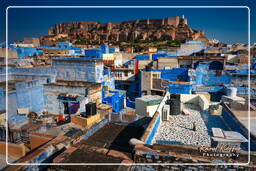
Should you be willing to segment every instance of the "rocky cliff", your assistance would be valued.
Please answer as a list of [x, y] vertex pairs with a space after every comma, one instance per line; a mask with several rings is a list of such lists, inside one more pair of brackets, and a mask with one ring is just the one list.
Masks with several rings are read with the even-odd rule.
[[208, 41], [207, 37], [204, 35], [204, 31], [200, 30], [198, 31], [193, 29], [188, 26], [186, 18], [181, 18], [177, 16], [175, 17], [160, 19], [149, 19], [141, 20], [127, 21], [115, 23], [108, 23], [102, 24], [96, 21], [88, 21], [72, 22], [56, 24], [55, 23], [54, 27], [49, 29], [48, 32], [49, 36], [47, 36], [48, 38], [60, 35], [67, 35], [67, 37], [74, 39], [84, 39], [93, 40], [101, 42], [112, 41], [124, 41], [147, 40], [178, 40], [182, 41], [193, 40], [197, 40]]

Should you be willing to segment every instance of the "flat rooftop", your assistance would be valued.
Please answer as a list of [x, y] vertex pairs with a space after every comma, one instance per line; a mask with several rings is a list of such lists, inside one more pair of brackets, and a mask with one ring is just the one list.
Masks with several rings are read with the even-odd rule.
[[81, 143], [83, 144], [106, 148], [115, 150], [120, 151], [124, 153], [131, 153], [132, 149], [130, 145], [129, 146], [129, 141], [131, 138], [135, 138], [140, 139], [140, 138], [144, 132], [144, 128], [126, 125], [122, 125], [113, 123], [107, 123], [107, 124], [91, 136], [86, 140], [82, 140]]
[[178, 59], [181, 60], [193, 60], [202, 59], [209, 60], [214, 59], [215, 60], [219, 59], [222, 60], [220, 59], [224, 60], [226, 58], [223, 56], [179, 56]]
[[[230, 108], [232, 112], [235, 116], [240, 122], [245, 127], [255, 136], [256, 136], [256, 111], [252, 110], [250, 112], [250, 116], [249, 118], [248, 110], [239, 110]], [[250, 127], [250, 129], [249, 128], [249, 121], [251, 122]]]
[[92, 82], [84, 81], [74, 81], [60, 80], [55, 81], [57, 82], [45, 84], [47, 86], [64, 86], [79, 87], [96, 87], [101, 86], [101, 83]]
[[52, 59], [53, 61], [64, 62], [102, 62], [103, 60], [104, 59], [95, 58], [85, 57], [82, 57], [78, 58], [56, 58]]
[[[75, 144], [64, 152], [55, 158], [53, 162], [62, 163], [120, 163], [125, 159], [122, 157], [126, 156], [131, 159], [133, 150], [129, 143], [129, 139], [134, 138], [140, 139], [140, 138], [144, 132], [145, 128], [141, 126], [124, 125], [120, 124], [112, 123], [108, 123], [93, 134], [87, 139], [82, 139], [79, 143]], [[99, 166], [91, 168], [85, 165], [86, 166], [78, 166], [82, 169], [96, 170], [100, 170]], [[104, 167], [104, 170], [115, 170], [119, 167], [115, 166], [111, 165], [113, 166]], [[59, 168], [65, 169], [69, 168], [69, 166], [56, 166]]]
[[[8, 83], [8, 91], [16, 90], [15, 84], [21, 82], [28, 81], [32, 81], [30, 80], [20, 79], [17, 79], [13, 80], [9, 80], [7, 81]], [[0, 88], [3, 88], [3, 90], [6, 90], [6, 81], [3, 81], [1, 82], [0, 83]]]
[[154, 95], [146, 95], [139, 98], [136, 98], [137, 101], [137, 99], [148, 103], [153, 102], [159, 102], [160, 103], [162, 101], [163, 97], [162, 96]]
[[[65, 152], [63, 153], [53, 160], [54, 163], [121, 163], [123, 159], [110, 156], [107, 155], [102, 153], [99, 153], [89, 149], [85, 146], [81, 146], [77, 148], [71, 148], [75, 150], [73, 150], [69, 152]], [[102, 166], [97, 164], [93, 166], [87, 165], [79, 165], [74, 167], [73, 165], [59, 165], [49, 166], [49, 168], [57, 171], [60, 170], [68, 170], [72, 171], [83, 170], [98, 171], [102, 170], [111, 171], [117, 170], [119, 166], [117, 165], [106, 165]]]
[[[212, 147], [211, 140], [212, 133], [210, 129], [214, 127], [219, 128], [226, 131], [230, 130], [226, 125], [224, 121], [221, 116], [213, 115], [209, 114], [208, 111], [204, 111], [200, 110], [200, 107], [193, 104], [184, 104], [184, 108], [189, 111], [190, 115], [182, 115], [184, 114], [176, 115], [170, 115], [169, 121], [162, 121], [154, 137], [152, 142], [158, 144], [175, 144], [184, 145], [201, 146], [205, 146]], [[193, 128], [195, 124], [195, 132]]]

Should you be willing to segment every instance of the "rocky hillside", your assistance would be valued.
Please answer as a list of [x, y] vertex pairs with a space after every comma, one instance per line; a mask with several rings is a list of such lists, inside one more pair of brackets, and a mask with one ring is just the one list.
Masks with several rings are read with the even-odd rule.
[[197, 40], [208, 41], [207, 37], [204, 35], [204, 31], [200, 30], [195, 30], [189, 27], [187, 23], [187, 18], [174, 17], [161, 19], [149, 19], [141, 20], [127, 21], [115, 23], [108, 23], [102, 24], [96, 21], [88, 21], [72, 22], [56, 24], [48, 30], [48, 36], [41, 37], [42, 44], [45, 44], [47, 41], [59, 39], [59, 38], [64, 39], [72, 40], [95, 41], [102, 43], [103, 42], [128, 42], [146, 40], [156, 41], [173, 40], [183, 41], [192, 40]]

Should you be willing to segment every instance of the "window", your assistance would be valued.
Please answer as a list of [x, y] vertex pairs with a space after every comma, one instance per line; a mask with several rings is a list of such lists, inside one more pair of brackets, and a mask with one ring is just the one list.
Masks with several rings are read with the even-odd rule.
[[128, 74], [128, 71], [125, 71], [125, 75], [127, 78]]
[[85, 97], [89, 96], [88, 95], [88, 88], [85, 88]]
[[47, 78], [47, 83], [50, 83], [51, 81], [51, 79], [49, 78]]
[[153, 74], [153, 78], [158, 78], [158, 74]]

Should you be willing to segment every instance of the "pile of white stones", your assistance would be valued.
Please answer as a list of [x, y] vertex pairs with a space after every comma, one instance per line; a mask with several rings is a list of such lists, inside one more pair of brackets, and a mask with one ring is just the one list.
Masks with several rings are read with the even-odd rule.
[[211, 139], [204, 121], [203, 120], [200, 113], [201, 112], [199, 107], [191, 104], [184, 104], [184, 106], [190, 113], [190, 115], [172, 115], [169, 117], [169, 121], [162, 121], [154, 137], [153, 142], [154, 143], [163, 144], [161, 143], [172, 144], [182, 144], [198, 146], [211, 146]]

